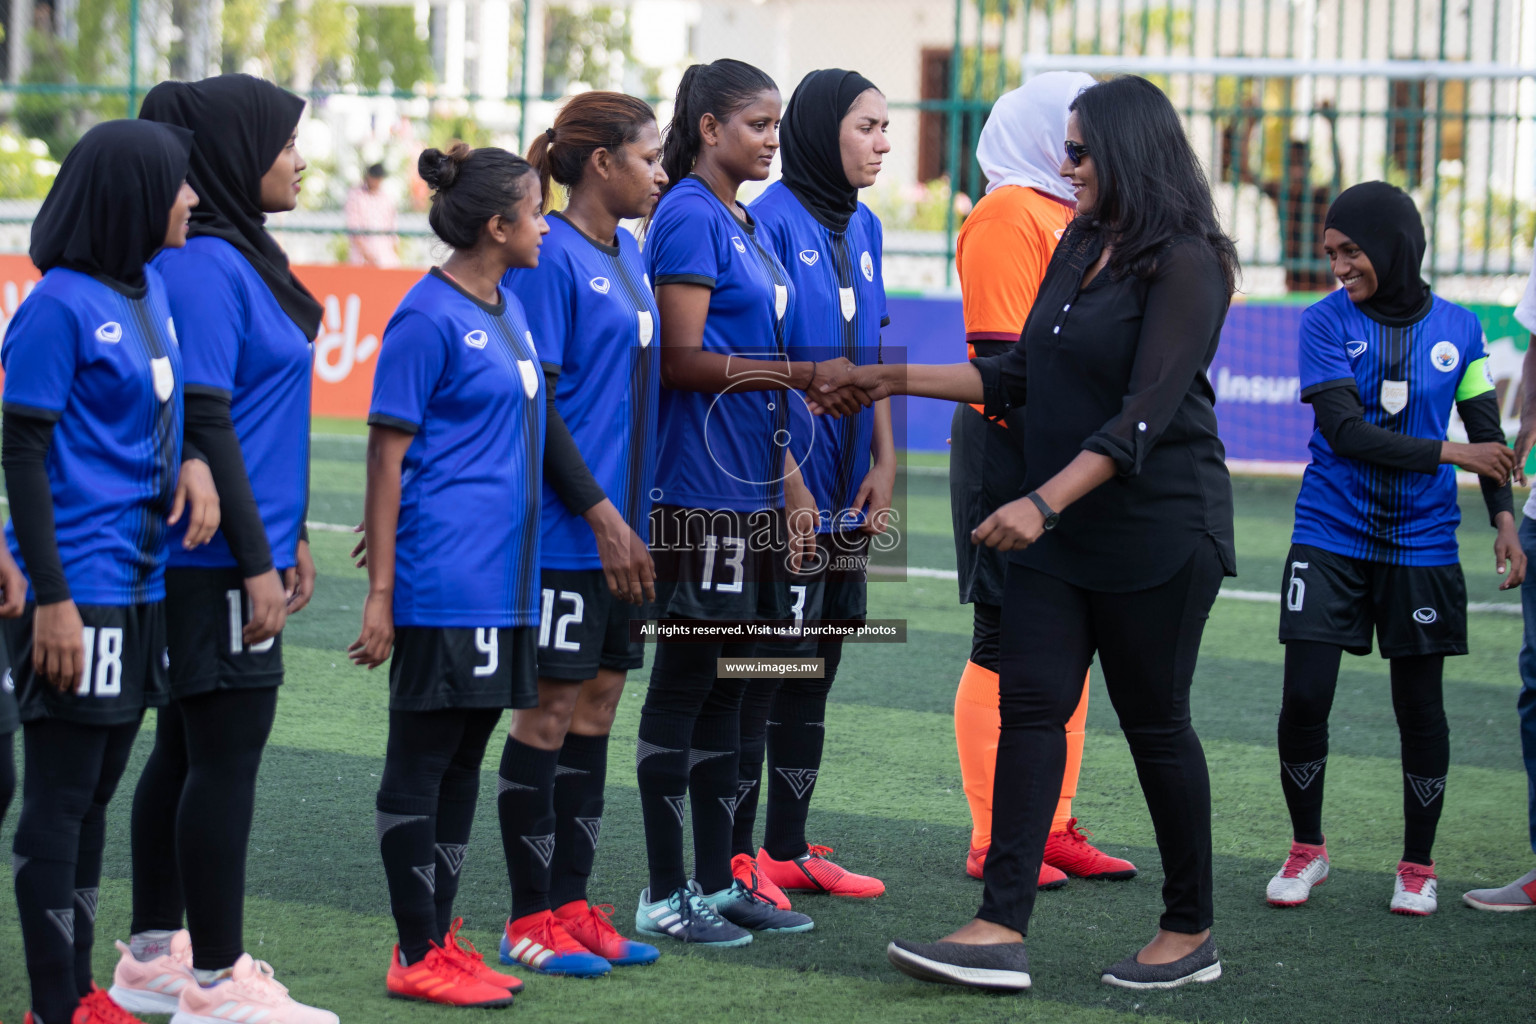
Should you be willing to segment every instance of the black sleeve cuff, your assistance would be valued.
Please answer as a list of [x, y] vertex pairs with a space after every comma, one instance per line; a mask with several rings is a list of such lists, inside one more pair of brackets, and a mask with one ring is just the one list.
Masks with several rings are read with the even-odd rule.
[[1309, 402], [1313, 396], [1325, 391], [1340, 387], [1351, 386], [1357, 386], [1356, 378], [1348, 377], [1318, 383], [1301, 390], [1300, 399], [1304, 402]]
[[716, 279], [707, 275], [685, 274], [659, 275], [654, 282], [655, 287], [670, 284], [687, 284], [704, 286], [713, 289], [716, 285]]
[[409, 434], [414, 435], [419, 431], [420, 425], [411, 421], [381, 413], [374, 413], [369, 416], [367, 422], [371, 426], [382, 426]]
[[1000, 363], [1002, 355], [972, 358], [970, 362], [980, 373], [983, 384], [983, 414], [991, 420], [998, 421], [1004, 418], [1012, 408], [1007, 391], [1004, 386]]

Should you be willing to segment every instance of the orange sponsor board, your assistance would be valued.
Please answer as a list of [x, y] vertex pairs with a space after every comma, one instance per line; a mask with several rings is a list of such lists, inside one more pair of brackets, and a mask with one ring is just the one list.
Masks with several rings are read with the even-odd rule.
[[[320, 332], [315, 341], [312, 411], [318, 415], [365, 419], [371, 395], [374, 363], [385, 326], [400, 300], [422, 275], [416, 270], [389, 270], [343, 266], [295, 266], [295, 273], [323, 304], [324, 312]], [[19, 305], [40, 276], [26, 255], [0, 255], [0, 338]]]

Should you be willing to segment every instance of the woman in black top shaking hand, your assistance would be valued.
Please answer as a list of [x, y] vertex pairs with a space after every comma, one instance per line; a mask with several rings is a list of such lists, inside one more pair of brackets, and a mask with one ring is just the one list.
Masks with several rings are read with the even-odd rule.
[[856, 370], [855, 380], [873, 399], [895, 392], [985, 404], [989, 417], [1023, 406], [1026, 495], [1000, 508], [974, 531], [972, 541], [1013, 553], [1005, 585], [1000, 677], [1002, 726], [997, 789], [983, 903], [974, 920], [935, 944], [894, 941], [887, 952], [899, 970], [923, 979], [1007, 990], [1030, 987], [1024, 939], [1065, 759], [1065, 725], [1081, 694], [1081, 680], [1095, 654], [1136, 764], [1163, 860], [1165, 910], [1156, 937], [1135, 955], [1105, 970], [1103, 981], [1126, 988], [1165, 988], [1220, 976], [1213, 940], [1209, 780], [1202, 749], [1190, 721], [1189, 692], [1203, 627], [1223, 576], [1234, 572], [1231, 490], [1207, 376], [1238, 272], [1234, 247], [1218, 226], [1206, 181], [1167, 97], [1143, 78], [1123, 77], [1086, 89], [1072, 105], [1062, 169], [1078, 196], [1078, 214], [1054, 254], [1019, 344], [1000, 356], [947, 366], [873, 366]]

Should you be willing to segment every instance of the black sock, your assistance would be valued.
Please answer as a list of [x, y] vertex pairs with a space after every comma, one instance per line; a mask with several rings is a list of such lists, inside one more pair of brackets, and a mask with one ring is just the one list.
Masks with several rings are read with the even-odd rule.
[[13, 863], [17, 909], [26, 955], [26, 966], [31, 992], [31, 1009], [46, 1022], [69, 1022], [79, 1001], [76, 979], [76, 957], [75, 934], [77, 909], [74, 891], [75, 863], [38, 857], [27, 858], [17, 854]]
[[74, 909], [75, 980], [78, 996], [83, 997], [90, 993], [93, 981], [92, 952], [106, 830], [105, 821], [106, 805], [94, 803], [82, 819], [74, 883]]
[[636, 769], [646, 841], [650, 900], [663, 900], [687, 881], [683, 858], [684, 811], [688, 793], [688, 759], [694, 719], [682, 715], [643, 709], [639, 726], [636, 753]]
[[587, 885], [593, 865], [602, 822], [609, 737], [568, 733], [559, 754], [554, 789], [555, 830], [556, 842], [550, 881], [550, 903], [557, 908], [571, 902], [588, 900]]
[[1448, 725], [1444, 711], [1442, 689], [1443, 655], [1391, 659], [1391, 670], [1393, 702], [1400, 731], [1401, 755], [1404, 774], [1403, 797], [1405, 832], [1402, 860], [1427, 866], [1432, 864], [1432, 850], [1442, 808], [1450, 755]]
[[819, 645], [818, 655], [824, 659], [825, 677], [819, 680], [790, 680], [780, 687], [773, 704], [768, 732], [768, 812], [766, 818], [764, 849], [774, 860], [790, 860], [808, 851], [805, 831], [808, 812], [821, 764], [824, 743], [827, 697], [841, 654], [841, 643]]
[[696, 879], [705, 894], [715, 893], [732, 885], [731, 852], [734, 816], [738, 794], [741, 685], [722, 681], [711, 694], [695, 723], [689, 753], [689, 792], [693, 827]]
[[441, 937], [436, 928], [435, 894], [437, 869], [434, 850], [436, 801], [426, 798], [380, 792], [376, 799], [376, 832], [390, 893], [391, 909], [396, 922], [401, 954], [405, 965], [414, 964], [426, 956], [432, 944]]
[[754, 837], [762, 774], [768, 732], [773, 726], [771, 710], [778, 684], [771, 680], [753, 680], [747, 686], [743, 696], [740, 717], [740, 747], [737, 790], [732, 833], [732, 855], [743, 854], [755, 857], [757, 848]]
[[1328, 753], [1328, 719], [1334, 694], [1342, 649], [1337, 646], [1312, 642], [1293, 641], [1286, 643], [1282, 709], [1279, 716], [1277, 735], [1282, 792], [1290, 814], [1294, 841], [1315, 845], [1324, 843], [1321, 821], [1324, 793], [1325, 770]]
[[459, 886], [460, 873], [465, 859], [473, 823], [480, 779], [479, 770], [453, 765], [445, 771], [440, 786], [435, 824], [436, 886], [434, 896], [437, 931], [440, 936], [446, 935], [454, 920], [454, 904]]
[[513, 920], [550, 908], [550, 871], [555, 845], [554, 780], [559, 751], [538, 749], [522, 743], [509, 736], [505, 744], [498, 777], [498, 814], [511, 888], [511, 916]]

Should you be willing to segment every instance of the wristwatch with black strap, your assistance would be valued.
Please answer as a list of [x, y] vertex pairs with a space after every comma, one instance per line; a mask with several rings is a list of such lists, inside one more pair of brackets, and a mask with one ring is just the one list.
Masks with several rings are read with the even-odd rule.
[[1031, 491], [1026, 496], [1037, 508], [1043, 516], [1043, 529], [1048, 531], [1056, 527], [1061, 516], [1047, 504], [1037, 491]]

